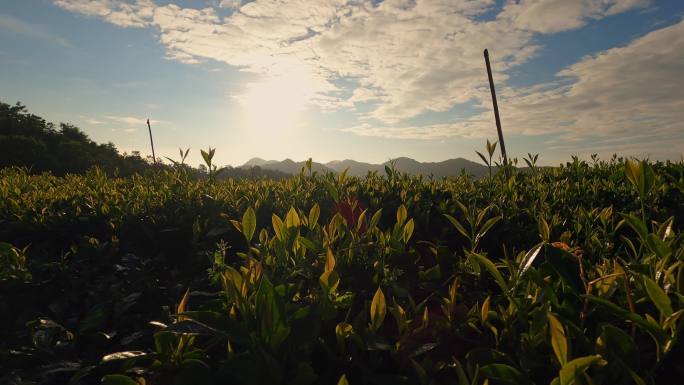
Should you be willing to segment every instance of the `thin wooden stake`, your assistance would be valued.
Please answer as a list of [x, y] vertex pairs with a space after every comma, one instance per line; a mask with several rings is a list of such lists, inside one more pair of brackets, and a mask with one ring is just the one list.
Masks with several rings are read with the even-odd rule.
[[154, 164], [156, 165], [156, 158], [153, 141], [152, 133], [149, 119], [147, 119], [147, 122], [150, 139], [151, 147], [152, 151], [153, 159]]
[[490, 63], [488, 51], [486, 48], [484, 51], [484, 55], [486, 66], [489, 82], [493, 104], [496, 126], [497, 128], [500, 147], [502, 153], [504, 166], [508, 165], [507, 157], [502, 130], [499, 113], [495, 89]]

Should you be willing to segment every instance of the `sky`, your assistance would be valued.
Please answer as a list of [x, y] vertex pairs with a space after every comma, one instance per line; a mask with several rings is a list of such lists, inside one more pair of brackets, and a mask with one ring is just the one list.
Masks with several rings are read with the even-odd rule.
[[145, 118], [151, 120], [157, 155], [178, 159], [178, 148], [190, 148], [190, 164], [200, 164], [199, 149], [216, 148], [215, 164], [239, 166], [251, 158], [327, 161], [347, 159], [377, 163], [403, 155], [421, 161], [438, 161], [460, 157], [477, 160], [486, 140], [498, 139], [482, 50], [489, 49], [508, 156], [520, 158], [539, 153], [539, 164], [554, 165], [571, 160], [571, 156], [608, 158], [613, 154], [658, 160], [680, 160], [684, 152], [684, 1], [680, 0], [256, 0], [0, 0], [0, 101], [13, 104], [18, 101], [49, 121], [73, 123], [99, 143], [112, 142], [121, 152], [150, 154]]

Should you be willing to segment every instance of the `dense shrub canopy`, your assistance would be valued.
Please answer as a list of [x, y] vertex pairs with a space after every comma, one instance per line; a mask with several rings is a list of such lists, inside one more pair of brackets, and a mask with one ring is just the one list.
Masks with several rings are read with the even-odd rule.
[[488, 384], [674, 383], [682, 374], [681, 314], [684, 308], [684, 238], [681, 232], [684, 202], [684, 164], [635, 162], [618, 159], [588, 163], [576, 159], [560, 167], [495, 173], [484, 179], [425, 180], [387, 170], [387, 175], [371, 174], [364, 178], [306, 173], [281, 181], [196, 180], [182, 168], [155, 171], [144, 177], [113, 178], [97, 168], [81, 176], [30, 175], [26, 170], [6, 168], [0, 172], [0, 312], [0, 347], [1, 383], [108, 384], [221, 384], [225, 383]]

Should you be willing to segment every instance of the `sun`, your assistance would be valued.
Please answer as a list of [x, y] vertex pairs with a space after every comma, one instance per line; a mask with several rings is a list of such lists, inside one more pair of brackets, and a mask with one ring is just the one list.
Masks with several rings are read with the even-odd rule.
[[261, 135], [267, 134], [274, 135], [290, 132], [303, 122], [304, 112], [315, 93], [311, 77], [304, 71], [294, 67], [266, 76], [263, 80], [247, 84], [245, 93], [237, 97], [241, 107], [241, 121], [243, 127], [253, 133]]

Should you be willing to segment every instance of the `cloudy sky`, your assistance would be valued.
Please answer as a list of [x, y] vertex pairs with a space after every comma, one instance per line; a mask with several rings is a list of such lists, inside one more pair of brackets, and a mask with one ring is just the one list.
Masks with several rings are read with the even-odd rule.
[[177, 0], [1, 0], [0, 9], [0, 100], [7, 103], [23, 102], [33, 112], [49, 120], [69, 122], [79, 126], [98, 142], [113, 142], [121, 151], [149, 153], [145, 117], [152, 119], [157, 151], [164, 156], [177, 156], [177, 147], [191, 147], [192, 163], [199, 163], [198, 148], [216, 147], [218, 163], [238, 165], [253, 157], [322, 161], [347, 158], [381, 163], [392, 157], [407, 156], [426, 162], [461, 157], [475, 160], [486, 139], [497, 139], [482, 52], [485, 47], [490, 50], [509, 155], [521, 157], [527, 153], [539, 153], [542, 164], [555, 164], [569, 160], [571, 155], [609, 157], [612, 153], [655, 159], [680, 159], [684, 151], [684, 0], [531, 0], [509, 1], [481, 0]]

